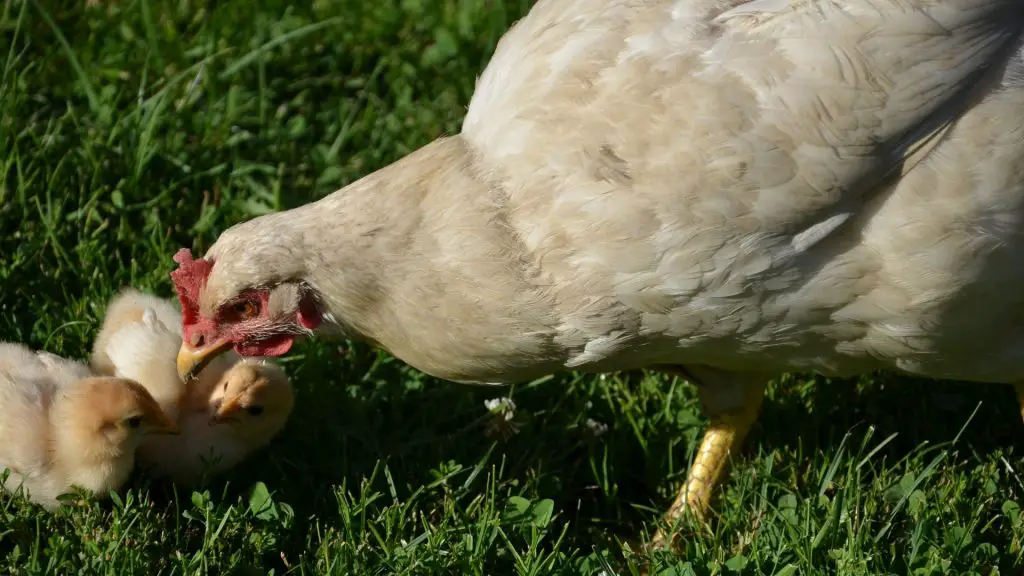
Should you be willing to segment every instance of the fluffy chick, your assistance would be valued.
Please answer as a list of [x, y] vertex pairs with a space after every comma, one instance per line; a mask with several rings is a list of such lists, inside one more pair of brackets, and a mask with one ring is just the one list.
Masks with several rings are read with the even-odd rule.
[[[151, 438], [142, 445], [138, 454], [140, 465], [156, 476], [169, 478], [176, 483], [187, 486], [197, 485], [205, 475], [215, 475], [226, 471], [240, 463], [251, 453], [269, 443], [284, 427], [294, 407], [293, 387], [282, 369], [274, 363], [263, 360], [247, 359], [235, 364], [211, 385], [207, 382], [193, 388], [184, 404], [179, 422], [182, 434], [176, 437]], [[168, 350], [172, 358], [177, 350]]]
[[205, 473], [217, 474], [232, 468], [279, 433], [293, 410], [293, 388], [288, 378], [276, 364], [257, 359], [241, 361], [233, 352], [218, 358], [199, 373], [197, 381], [186, 387], [178, 375], [175, 362], [181, 342], [181, 315], [171, 302], [133, 289], [126, 289], [111, 301], [93, 350], [93, 370], [138, 381], [153, 395], [165, 412], [178, 423], [182, 433], [178, 436], [149, 438], [139, 449], [139, 463], [151, 473], [185, 485], [196, 485]]
[[[187, 388], [178, 375], [175, 363], [176, 356], [167, 350], [177, 350], [181, 343], [181, 315], [170, 300], [164, 299], [130, 288], [122, 291], [108, 305], [103, 324], [94, 343], [90, 364], [95, 374], [127, 378], [142, 383], [171, 419], [176, 421]], [[199, 375], [200, 385], [213, 385], [219, 378], [238, 358], [232, 354], [216, 364], [212, 363]]]
[[80, 362], [62, 357], [43, 351], [34, 351], [21, 344], [6, 342], [0, 342], [0, 373], [17, 380], [44, 379], [51, 379], [61, 385], [68, 384], [74, 381], [92, 376], [89, 368]]
[[178, 376], [174, 359], [165, 351], [180, 344], [180, 337], [160, 321], [152, 308], [146, 308], [140, 320], [122, 326], [106, 338], [106, 349], [100, 351], [112, 366], [114, 376], [131, 379], [141, 383], [157, 402], [170, 419], [177, 421], [181, 403], [188, 389]]
[[135, 453], [146, 437], [157, 434], [177, 433], [177, 426], [166, 418], [159, 406], [140, 384], [127, 379], [104, 377], [72, 378], [82, 372], [73, 361], [54, 362], [52, 355], [46, 361], [22, 345], [0, 343], [0, 469], [10, 469], [4, 488], [12, 491], [23, 487], [28, 498], [53, 511], [60, 505], [59, 496], [69, 492], [76, 486], [103, 498], [123, 485], [134, 467]]
[[162, 325], [181, 338], [181, 314], [171, 300], [144, 293], [134, 288], [126, 288], [119, 292], [108, 304], [100, 330], [94, 343], [89, 365], [96, 375], [115, 376], [115, 366], [108, 353], [110, 346], [110, 339], [124, 327], [142, 322], [145, 309], [150, 309]]

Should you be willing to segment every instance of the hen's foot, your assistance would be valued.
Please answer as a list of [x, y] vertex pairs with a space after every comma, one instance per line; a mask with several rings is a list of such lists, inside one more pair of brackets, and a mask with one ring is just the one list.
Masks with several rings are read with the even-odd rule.
[[667, 532], [664, 526], [658, 529], [652, 540], [652, 547], [663, 547], [675, 537], [674, 526], [682, 516], [689, 512], [703, 522], [714, 490], [723, 478], [730, 454], [738, 450], [759, 415], [769, 375], [720, 371], [705, 367], [659, 366], [659, 370], [684, 378], [696, 385], [702, 410], [710, 418], [710, 424], [703, 437], [685, 484], [681, 487], [665, 519], [672, 532]]

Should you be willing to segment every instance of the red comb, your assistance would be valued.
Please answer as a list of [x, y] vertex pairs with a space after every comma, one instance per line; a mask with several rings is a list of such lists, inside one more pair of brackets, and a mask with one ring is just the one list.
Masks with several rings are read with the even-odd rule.
[[203, 288], [212, 269], [213, 263], [204, 259], [194, 259], [189, 248], [181, 248], [172, 259], [179, 264], [178, 270], [171, 271], [170, 275], [181, 305], [183, 325], [193, 324], [199, 317], [199, 292]]

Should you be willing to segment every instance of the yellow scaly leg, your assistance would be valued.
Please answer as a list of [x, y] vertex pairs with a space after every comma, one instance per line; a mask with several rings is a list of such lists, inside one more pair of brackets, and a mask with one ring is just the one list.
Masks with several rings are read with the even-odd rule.
[[[664, 367], [663, 370], [685, 378], [697, 385], [700, 402], [703, 410], [710, 420], [710, 425], [703, 436], [695, 459], [689, 471], [686, 483], [679, 491], [665, 518], [672, 525], [688, 510], [703, 520], [714, 490], [723, 478], [730, 454], [736, 453], [759, 415], [763, 401], [765, 385], [768, 379], [766, 375], [728, 373], [701, 367], [695, 367], [687, 369]], [[664, 528], [659, 528], [652, 539], [652, 546], [662, 547], [673, 534], [666, 534]]]

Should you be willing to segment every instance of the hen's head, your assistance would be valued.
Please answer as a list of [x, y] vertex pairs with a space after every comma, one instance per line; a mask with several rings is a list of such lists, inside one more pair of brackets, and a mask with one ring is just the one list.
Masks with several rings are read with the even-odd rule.
[[210, 259], [194, 259], [188, 249], [183, 248], [173, 257], [180, 267], [170, 274], [182, 308], [182, 344], [177, 361], [179, 375], [187, 382], [218, 354], [232, 347], [241, 356], [276, 357], [287, 353], [298, 336], [309, 333], [322, 322], [322, 314], [313, 291], [297, 278], [298, 270], [276, 265], [271, 257], [261, 262], [255, 260], [251, 249], [237, 254], [223, 250]]

